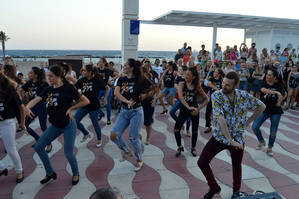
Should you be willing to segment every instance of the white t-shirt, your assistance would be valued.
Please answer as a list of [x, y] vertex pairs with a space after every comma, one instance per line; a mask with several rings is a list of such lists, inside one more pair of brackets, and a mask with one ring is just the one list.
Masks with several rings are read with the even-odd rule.
[[152, 65], [152, 70], [156, 72], [159, 76], [160, 77], [163, 72], [163, 68], [160, 66], [158, 66]]

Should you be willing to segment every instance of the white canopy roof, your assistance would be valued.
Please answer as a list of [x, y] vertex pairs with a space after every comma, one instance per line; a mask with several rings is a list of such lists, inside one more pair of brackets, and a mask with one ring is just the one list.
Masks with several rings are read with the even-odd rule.
[[148, 24], [172, 25], [185, 26], [192, 26], [213, 27], [213, 25], [222, 28], [231, 28], [252, 30], [257, 29], [295, 29], [299, 30], [299, 20], [294, 19], [280, 18], [267, 17], [255, 16], [244, 15], [234, 14], [212, 13], [204, 12], [182, 11], [173, 10], [156, 18], [152, 20], [141, 20], [141, 23]]

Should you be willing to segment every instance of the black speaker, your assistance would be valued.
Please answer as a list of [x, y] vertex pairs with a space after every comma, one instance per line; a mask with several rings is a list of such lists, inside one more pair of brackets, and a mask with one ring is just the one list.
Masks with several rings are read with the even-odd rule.
[[83, 57], [79, 56], [56, 56], [48, 59], [49, 65], [50, 66], [57, 64], [59, 64], [64, 62], [68, 64], [69, 62], [72, 66], [72, 70], [76, 72], [77, 76], [80, 74], [80, 70], [83, 65]]

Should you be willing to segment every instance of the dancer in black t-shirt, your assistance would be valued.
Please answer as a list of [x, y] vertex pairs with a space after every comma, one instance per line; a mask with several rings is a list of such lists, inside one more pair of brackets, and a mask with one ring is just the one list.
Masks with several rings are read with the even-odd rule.
[[[16, 119], [17, 114], [20, 114], [19, 119], [20, 117], [20, 124], [23, 130], [26, 132], [25, 121], [24, 105], [20, 101], [19, 97], [14, 88], [6, 77], [0, 72], [0, 135], [3, 141], [6, 150], [9, 156], [13, 162], [17, 176], [16, 182], [19, 183], [23, 181], [24, 175], [21, 160], [16, 148], [16, 142], [15, 138], [16, 132], [16, 122], [15, 117]], [[3, 165], [0, 160], [0, 176], [3, 175], [8, 176], [8, 169]]]
[[279, 78], [279, 75], [277, 71], [273, 69], [269, 69], [266, 74], [266, 80], [262, 86], [260, 91], [261, 95], [261, 101], [266, 105], [266, 109], [264, 111], [253, 123], [252, 128], [257, 137], [259, 143], [256, 149], [261, 150], [266, 144], [260, 130], [261, 125], [269, 118], [271, 122], [270, 131], [269, 141], [268, 146], [267, 153], [269, 156], [273, 156], [273, 152], [272, 149], [274, 145], [279, 124], [281, 116], [283, 113], [281, 106], [282, 101], [286, 98], [286, 94], [283, 88], [282, 82]]
[[[45, 178], [40, 181], [41, 185], [46, 183], [52, 179], [56, 180], [57, 176], [52, 167], [50, 161], [49, 157], [45, 150], [45, 146], [48, 145], [59, 136], [62, 134], [64, 135], [64, 149], [65, 155], [69, 162], [73, 173], [72, 184], [75, 185], [79, 182], [79, 172], [76, 158], [74, 154], [74, 148], [76, 133], [77, 126], [72, 114], [72, 111], [78, 108], [83, 107], [89, 104], [89, 100], [85, 96], [78, 93], [74, 86], [70, 84], [64, 79], [62, 67], [58, 66], [52, 66], [48, 73], [48, 80], [51, 86], [46, 89], [35, 98], [28, 103], [26, 111], [29, 117], [33, 117], [34, 115], [30, 109], [38, 103], [42, 101], [46, 102], [47, 109], [49, 117], [49, 120], [52, 125], [45, 131], [39, 139], [34, 148], [38, 154], [45, 168], [46, 172]], [[73, 105], [74, 100], [80, 101]]]
[[122, 102], [122, 107], [119, 115], [112, 130], [110, 137], [113, 142], [123, 151], [123, 160], [124, 160], [133, 155], [132, 154], [127, 144], [123, 139], [122, 136], [125, 131], [130, 125], [129, 140], [133, 148], [133, 150], [137, 160], [135, 167], [135, 171], [140, 170], [143, 164], [142, 157], [142, 150], [140, 141], [139, 137], [140, 131], [142, 127], [144, 119], [144, 114], [141, 102], [143, 99], [147, 99], [148, 92], [145, 95], [145, 89], [143, 85], [145, 85], [145, 81], [149, 81], [143, 76], [141, 65], [140, 62], [133, 59], [128, 59], [128, 60], [124, 67], [123, 72], [128, 76], [121, 77], [118, 79], [114, 94]]
[[[208, 80], [208, 84], [207, 85], [209, 89], [210, 97], [214, 91], [219, 90], [222, 88], [222, 80], [224, 76], [224, 71], [223, 73], [222, 69], [217, 68], [213, 73], [213, 77], [212, 77]], [[212, 131], [211, 122], [212, 106], [212, 102], [210, 98], [209, 101], [209, 102], [206, 108], [205, 116], [206, 122], [206, 128], [204, 132], [204, 133], [208, 133]]]
[[85, 65], [87, 66], [83, 66], [82, 72], [83, 78], [79, 79], [75, 85], [79, 92], [86, 96], [89, 100], [90, 102], [91, 103], [86, 106], [78, 109], [75, 115], [76, 122], [78, 128], [84, 135], [81, 142], [85, 141], [90, 137], [89, 133], [80, 121], [88, 114], [89, 114], [91, 120], [94, 128], [96, 132], [98, 141], [97, 142], [96, 147], [100, 147], [102, 142], [101, 135], [101, 129], [98, 123], [98, 111], [100, 108], [100, 104], [98, 100], [99, 91], [102, 90], [106, 90], [105, 101], [106, 103], [110, 91], [110, 87], [105, 83], [99, 75], [97, 68], [93, 67], [93, 65]]
[[[199, 119], [199, 113], [202, 108], [207, 105], [208, 99], [206, 95], [201, 87], [198, 72], [194, 69], [189, 69], [186, 74], [185, 81], [180, 83], [178, 91], [179, 97], [182, 104], [178, 118], [175, 124], [174, 131], [175, 136], [178, 148], [176, 155], [176, 157], [180, 156], [182, 151], [184, 151], [184, 148], [181, 143], [181, 136], [180, 131], [187, 118], [191, 116], [192, 124], [192, 139], [191, 154], [196, 157], [196, 148], [195, 150], [198, 135]], [[198, 104], [201, 100], [203, 102], [199, 107]]]
[[[23, 99], [23, 102], [26, 98], [26, 100], [30, 101], [40, 94], [41, 93], [49, 86], [46, 80], [45, 74], [43, 69], [40, 69], [36, 67], [32, 67], [32, 69], [29, 73], [28, 75], [29, 79], [22, 87], [21, 91]], [[37, 141], [38, 140], [40, 136], [32, 129], [29, 126], [34, 120], [37, 116], [39, 119], [40, 126], [43, 133], [47, 128], [47, 116], [46, 103], [44, 102], [40, 102], [33, 107], [32, 107], [31, 111], [32, 111], [34, 115], [35, 116], [31, 118], [27, 116], [26, 115], [25, 124], [29, 134]], [[49, 152], [53, 149], [51, 144], [46, 147], [46, 151]]]

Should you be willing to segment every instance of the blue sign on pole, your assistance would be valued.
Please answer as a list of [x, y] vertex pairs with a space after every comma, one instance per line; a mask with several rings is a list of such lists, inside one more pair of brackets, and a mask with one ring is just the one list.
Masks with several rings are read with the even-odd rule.
[[139, 33], [140, 27], [139, 29], [140, 25], [140, 21], [138, 20], [130, 20], [130, 34], [140, 35], [139, 34]]

